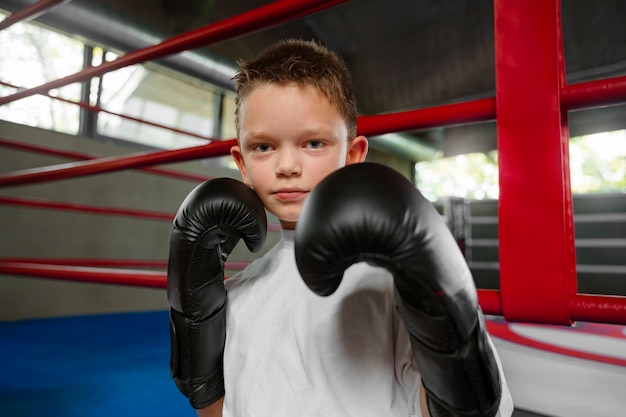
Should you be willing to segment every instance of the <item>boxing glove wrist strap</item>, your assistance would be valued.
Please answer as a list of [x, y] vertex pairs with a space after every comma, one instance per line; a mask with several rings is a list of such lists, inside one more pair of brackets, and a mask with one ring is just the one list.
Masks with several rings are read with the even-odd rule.
[[225, 308], [223, 307], [206, 319], [199, 321], [190, 320], [174, 309], [170, 309], [171, 360], [170, 365], [171, 374], [179, 390], [187, 397], [194, 408], [203, 408], [215, 402], [224, 395], [223, 366], [223, 352], [226, 334], [226, 327]]
[[[430, 317], [432, 326], [443, 325], [438, 334], [446, 336], [435, 345], [432, 341], [422, 337], [426, 332], [416, 329], [413, 320], [405, 320], [409, 333], [414, 354], [427, 395], [428, 405], [431, 417], [494, 417], [498, 409], [501, 394], [499, 371], [487, 339], [480, 309], [477, 313], [478, 320], [466, 340], [460, 340], [446, 323], [445, 317]], [[424, 313], [403, 302], [402, 297], [398, 296], [398, 307], [403, 317], [419, 317], [419, 323], [425, 324]]]

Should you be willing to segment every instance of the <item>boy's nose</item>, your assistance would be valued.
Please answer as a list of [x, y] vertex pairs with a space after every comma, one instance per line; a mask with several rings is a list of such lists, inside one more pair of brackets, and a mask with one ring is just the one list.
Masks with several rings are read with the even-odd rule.
[[302, 166], [295, 152], [291, 150], [283, 150], [277, 154], [278, 156], [276, 164], [276, 174], [282, 176], [288, 176], [297, 175], [301, 174], [302, 170]]

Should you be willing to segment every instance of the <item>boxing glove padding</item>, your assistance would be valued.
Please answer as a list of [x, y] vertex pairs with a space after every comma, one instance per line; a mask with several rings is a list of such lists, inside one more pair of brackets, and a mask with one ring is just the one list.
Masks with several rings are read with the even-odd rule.
[[295, 236], [296, 261], [304, 282], [311, 290], [320, 295], [330, 295], [339, 287], [345, 269], [354, 263], [363, 261], [388, 269], [393, 275], [398, 310], [409, 333], [414, 354], [426, 390], [431, 417], [456, 416], [493, 416], [497, 412], [501, 391], [498, 369], [484, 329], [475, 287], [470, 271], [458, 246], [441, 216], [411, 183], [394, 170], [378, 164], [362, 163], [347, 166], [329, 175], [309, 195], [299, 216]]
[[170, 307], [170, 323], [171, 347], [170, 370], [178, 388], [187, 397], [194, 408], [204, 408], [224, 396], [223, 371], [223, 352], [226, 334], [225, 304], [227, 295], [224, 286], [224, 263], [240, 239], [243, 239], [248, 249], [255, 252], [261, 249], [266, 238], [267, 222], [263, 204], [254, 191], [239, 181], [228, 178], [219, 178], [202, 183], [192, 190], [182, 203], [174, 219], [170, 242], [167, 278], [167, 294]]

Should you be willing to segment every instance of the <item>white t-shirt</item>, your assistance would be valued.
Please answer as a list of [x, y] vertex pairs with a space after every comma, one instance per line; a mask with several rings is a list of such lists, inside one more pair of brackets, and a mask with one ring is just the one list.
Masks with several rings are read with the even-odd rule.
[[[317, 296], [307, 288], [300, 277], [295, 263], [293, 231], [283, 231], [281, 241], [265, 255], [225, 282], [228, 292], [227, 315], [227, 334], [224, 358], [225, 398], [223, 415], [236, 417], [373, 416], [421, 416], [419, 405], [420, 377], [415, 365], [407, 332], [395, 307], [392, 276], [388, 271], [361, 263], [349, 267], [337, 291], [329, 297]], [[505, 394], [501, 403], [501, 417], [509, 416], [513, 411], [508, 389], [504, 386]]]

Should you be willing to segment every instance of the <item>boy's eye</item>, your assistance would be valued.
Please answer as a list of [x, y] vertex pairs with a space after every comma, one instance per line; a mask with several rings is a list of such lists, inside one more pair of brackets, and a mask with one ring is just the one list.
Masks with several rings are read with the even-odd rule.
[[258, 152], [262, 152], [262, 153], [270, 151], [271, 149], [270, 145], [266, 144], [258, 144], [253, 147], [253, 150]]
[[307, 147], [313, 149], [318, 149], [322, 147], [323, 146], [323, 142], [320, 140], [312, 140], [308, 142], [307, 143]]

